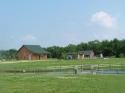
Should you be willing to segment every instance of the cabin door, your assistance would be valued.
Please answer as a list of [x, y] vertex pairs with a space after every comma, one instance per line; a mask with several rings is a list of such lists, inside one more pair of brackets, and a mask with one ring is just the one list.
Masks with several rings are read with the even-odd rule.
[[39, 54], [39, 61], [41, 57]]
[[32, 54], [29, 54], [28, 59], [31, 60], [32, 58]]

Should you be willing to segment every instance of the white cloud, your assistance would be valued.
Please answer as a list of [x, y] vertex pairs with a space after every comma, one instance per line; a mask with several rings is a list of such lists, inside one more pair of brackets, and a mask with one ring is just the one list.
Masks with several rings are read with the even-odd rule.
[[36, 37], [30, 34], [26, 35], [21, 37], [21, 41], [26, 42], [28, 42], [36, 40]]
[[112, 16], [106, 12], [102, 11], [100, 11], [98, 12], [93, 15], [92, 14], [91, 21], [91, 22], [95, 23], [104, 27], [109, 28], [113, 28], [115, 24], [115, 20], [117, 20]]
[[18, 39], [17, 38], [15, 42], [17, 43], [15, 43], [18, 47], [18, 48], [23, 45], [41, 45], [41, 41], [43, 41], [38, 38], [40, 37], [37, 37], [31, 34], [27, 34], [22, 36], [17, 37]]

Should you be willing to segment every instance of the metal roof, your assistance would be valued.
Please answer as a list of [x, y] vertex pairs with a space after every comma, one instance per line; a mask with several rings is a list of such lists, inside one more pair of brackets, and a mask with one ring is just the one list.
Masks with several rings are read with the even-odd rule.
[[26, 48], [31, 52], [37, 54], [49, 54], [49, 52], [48, 52], [44, 49], [40, 47], [42, 46], [38, 45], [24, 45], [22, 46]]
[[94, 53], [93, 50], [84, 50], [86, 51], [81, 51], [79, 52], [80, 54], [89, 55], [92, 53]]

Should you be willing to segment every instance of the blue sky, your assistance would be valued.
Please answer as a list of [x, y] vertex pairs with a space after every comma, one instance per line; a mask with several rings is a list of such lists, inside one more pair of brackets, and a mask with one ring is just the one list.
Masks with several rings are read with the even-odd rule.
[[0, 49], [5, 49], [16, 48], [18, 49], [21, 45], [26, 44], [35, 44], [40, 45], [43, 47], [53, 46], [54, 45], [63, 46], [67, 45], [71, 43], [73, 44], [77, 44], [81, 42], [85, 42], [97, 39], [100, 40], [104, 40], [106, 39], [110, 40], [114, 38], [123, 39], [125, 39], [125, 5], [124, 7], [125, 1], [123, 0], [0, 0]]

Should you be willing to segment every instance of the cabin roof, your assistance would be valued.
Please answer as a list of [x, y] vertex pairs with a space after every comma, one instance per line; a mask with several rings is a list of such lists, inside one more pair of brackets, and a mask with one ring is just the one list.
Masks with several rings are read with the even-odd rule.
[[43, 47], [42, 49], [40, 45], [23, 45], [22, 47], [28, 48], [27, 49], [31, 52], [37, 54], [49, 54], [49, 52], [47, 52]]
[[94, 53], [93, 50], [84, 50], [86, 51], [81, 51], [79, 52], [80, 54], [89, 55], [92, 53]]

